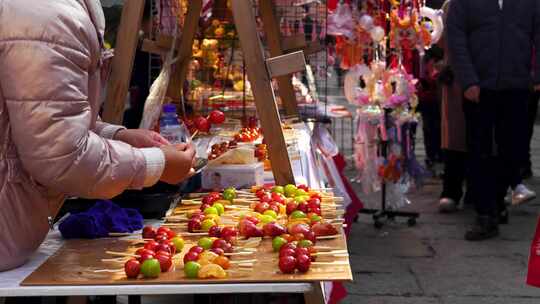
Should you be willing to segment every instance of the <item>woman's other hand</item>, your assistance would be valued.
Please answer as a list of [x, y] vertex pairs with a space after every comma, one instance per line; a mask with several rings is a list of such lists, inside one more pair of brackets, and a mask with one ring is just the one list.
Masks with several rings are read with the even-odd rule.
[[195, 172], [193, 168], [195, 164], [195, 148], [190, 144], [176, 144], [174, 145], [163, 145], [161, 148], [165, 156], [165, 167], [160, 180], [170, 184], [177, 184], [186, 179], [192, 176]]
[[165, 145], [171, 145], [168, 141], [158, 133], [153, 131], [142, 129], [125, 129], [117, 132], [114, 139], [124, 142], [136, 148], [140, 148], [161, 147]]

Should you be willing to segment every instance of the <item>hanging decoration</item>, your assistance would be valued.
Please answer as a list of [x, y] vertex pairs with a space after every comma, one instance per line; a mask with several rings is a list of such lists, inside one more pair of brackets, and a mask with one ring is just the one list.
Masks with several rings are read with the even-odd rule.
[[423, 55], [424, 50], [438, 42], [443, 32], [442, 12], [427, 7], [419, 0], [391, 0], [387, 6], [384, 1], [366, 0], [362, 1], [339, 2], [334, 10], [330, 11], [328, 18], [328, 34], [335, 37], [337, 55], [341, 60], [341, 68], [348, 69], [358, 64], [367, 63], [375, 59], [375, 49], [380, 48], [386, 53], [385, 47], [389, 47], [394, 57], [411, 58], [410, 52], [416, 51]]
[[[405, 195], [411, 186], [420, 185], [425, 172], [416, 159], [414, 152], [414, 132], [417, 122], [416, 108], [418, 101], [416, 90], [417, 81], [401, 62], [410, 62], [414, 52], [420, 55], [438, 41], [443, 31], [443, 24], [440, 12], [426, 7], [422, 0], [392, 0], [387, 2], [371, 0], [359, 1], [338, 1], [328, 16], [328, 33], [335, 37], [335, 55], [340, 61], [341, 68], [348, 70], [344, 80], [344, 93], [348, 102], [357, 107], [357, 133], [355, 137], [355, 161], [358, 171], [358, 178], [366, 193], [380, 191], [382, 181], [387, 185], [387, 200], [389, 208], [399, 208], [409, 203]], [[382, 158], [380, 144], [383, 140], [388, 145], [387, 156]]]

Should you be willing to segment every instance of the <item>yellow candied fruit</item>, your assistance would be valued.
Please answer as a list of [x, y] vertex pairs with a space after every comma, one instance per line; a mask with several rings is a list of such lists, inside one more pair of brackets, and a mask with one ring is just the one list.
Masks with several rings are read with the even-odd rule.
[[210, 251], [205, 251], [200, 254], [198, 259], [197, 261], [199, 264], [204, 266], [205, 265], [213, 263], [213, 261], [219, 256], [215, 253]]
[[222, 279], [227, 277], [227, 273], [225, 271], [221, 266], [214, 264], [208, 264], [201, 267], [201, 268], [198, 273], [198, 277], [202, 279], [211, 278], [213, 278]]
[[220, 224], [221, 220], [220, 216], [216, 214], [209, 214], [205, 216], [205, 219], [209, 219], [212, 220], [218, 225]]

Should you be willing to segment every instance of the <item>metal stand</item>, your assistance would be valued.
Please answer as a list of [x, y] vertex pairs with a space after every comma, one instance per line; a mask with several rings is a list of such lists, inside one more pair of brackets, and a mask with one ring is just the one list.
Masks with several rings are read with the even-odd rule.
[[[397, 217], [404, 217], [408, 218], [407, 224], [410, 226], [416, 225], [416, 220], [419, 216], [419, 212], [407, 212], [399, 211], [387, 210], [386, 203], [386, 183], [383, 179], [381, 187], [381, 209], [363, 209], [358, 213], [372, 215], [374, 222], [375, 228], [379, 229], [383, 227], [384, 223], [381, 219], [393, 220]], [[379, 131], [380, 143], [380, 152], [382, 157], [386, 160], [388, 156], [388, 150], [389, 140], [383, 140], [383, 136], [381, 136]], [[389, 126], [388, 124], [390, 111], [385, 108], [385, 119], [384, 126], [387, 131]]]

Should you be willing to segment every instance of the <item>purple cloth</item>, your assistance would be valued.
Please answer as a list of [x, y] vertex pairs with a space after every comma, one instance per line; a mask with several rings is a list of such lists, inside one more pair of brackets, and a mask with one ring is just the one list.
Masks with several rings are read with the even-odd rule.
[[139, 212], [134, 209], [122, 208], [110, 201], [99, 201], [91, 208], [84, 212], [73, 214], [67, 218], [59, 225], [59, 229], [63, 237], [67, 239], [76, 238], [94, 238], [107, 237], [110, 232], [132, 232], [143, 228], [143, 218]]

